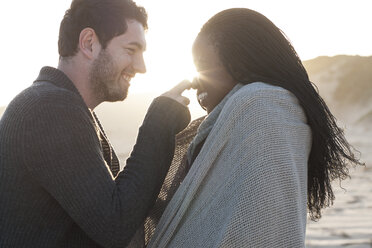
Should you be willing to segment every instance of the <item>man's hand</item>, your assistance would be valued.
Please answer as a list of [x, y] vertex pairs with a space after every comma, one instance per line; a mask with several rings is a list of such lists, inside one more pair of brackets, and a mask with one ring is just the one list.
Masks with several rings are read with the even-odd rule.
[[186, 97], [182, 96], [182, 94], [186, 89], [190, 89], [192, 87], [192, 83], [188, 80], [183, 80], [173, 88], [161, 95], [170, 98], [186, 106], [190, 103], [190, 100]]

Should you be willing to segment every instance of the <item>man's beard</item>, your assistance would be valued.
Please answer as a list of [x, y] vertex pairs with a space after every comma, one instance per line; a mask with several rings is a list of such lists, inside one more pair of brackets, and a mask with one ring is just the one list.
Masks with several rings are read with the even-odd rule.
[[111, 102], [124, 100], [127, 96], [128, 92], [128, 88], [122, 89], [118, 89], [119, 81], [118, 83], [120, 73], [112, 59], [111, 55], [107, 52], [105, 50], [101, 50], [99, 54], [97, 59], [93, 62], [90, 73], [90, 81], [93, 91], [94, 96], [100, 101], [107, 101]]

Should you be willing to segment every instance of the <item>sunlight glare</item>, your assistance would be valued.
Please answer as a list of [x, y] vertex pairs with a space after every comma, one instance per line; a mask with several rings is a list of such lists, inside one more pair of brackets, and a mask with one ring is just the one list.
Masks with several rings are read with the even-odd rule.
[[[169, 89], [184, 79], [191, 79], [196, 75], [191, 54], [192, 45], [197, 34], [201, 27], [211, 16], [224, 9], [235, 7], [247, 7], [262, 13], [275, 23], [289, 38], [302, 60], [308, 60], [322, 55], [331, 56], [343, 54], [367, 56], [371, 55], [372, 32], [368, 32], [372, 17], [369, 12], [372, 4], [369, 0], [358, 0], [353, 2], [348, 0], [330, 1], [315, 0], [310, 2], [285, 0], [279, 1], [271, 0], [257, 1], [232, 0], [228, 1], [220, 0], [208, 1], [136, 0], [137, 4], [145, 7], [148, 13], [148, 19], [149, 29], [146, 35], [148, 47], [144, 57], [147, 67], [147, 73], [143, 75], [137, 75], [132, 81], [130, 93], [147, 92], [159, 94]], [[0, 106], [6, 104], [18, 93], [23, 89], [29, 86], [36, 77], [41, 67], [47, 65], [56, 67], [58, 60], [58, 50], [57, 45], [59, 25], [65, 11], [70, 4], [72, 0], [54, 1], [37, 0], [33, 1], [20, 0], [16, 2], [6, 1], [3, 7], [6, 11], [0, 17], [0, 26], [5, 38], [0, 40], [0, 45], [3, 49], [0, 64], [2, 70], [3, 82], [0, 86]], [[23, 7], [19, 8], [20, 3]]]

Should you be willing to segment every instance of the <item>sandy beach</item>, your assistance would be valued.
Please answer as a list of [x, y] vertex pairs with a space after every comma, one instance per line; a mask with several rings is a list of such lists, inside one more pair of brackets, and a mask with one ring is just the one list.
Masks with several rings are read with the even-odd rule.
[[354, 248], [372, 248], [372, 131], [361, 128], [346, 132], [348, 139], [361, 154], [362, 161], [366, 162], [366, 167], [350, 168], [350, 175], [352, 177], [341, 182], [341, 187], [338, 181], [333, 182], [334, 190], [336, 198], [333, 205], [325, 210], [321, 219], [317, 223], [308, 219], [306, 241], [306, 247], [310, 248], [314, 247], [341, 248], [347, 247]]

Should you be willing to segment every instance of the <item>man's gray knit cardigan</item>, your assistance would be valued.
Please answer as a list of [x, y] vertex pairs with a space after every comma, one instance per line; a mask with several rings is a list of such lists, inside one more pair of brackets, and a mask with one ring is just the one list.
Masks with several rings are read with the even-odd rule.
[[45, 66], [33, 85], [18, 95], [9, 105], [0, 122], [0, 248], [35, 247], [39, 248], [76, 247], [125, 247], [144, 219], [149, 209], [154, 203], [173, 156], [175, 135], [186, 126], [190, 119], [188, 109], [179, 103], [168, 98], [160, 97], [154, 100], [139, 131], [137, 142], [124, 170], [117, 175], [117, 166], [112, 165], [116, 157], [93, 113], [87, 107], [71, 81], [61, 71]]
[[252, 83], [242, 87], [229, 98], [222, 109], [191, 168], [165, 210], [148, 246], [154, 248], [175, 247], [231, 248], [250, 247], [254, 248], [273, 247], [292, 248], [304, 247], [307, 211], [307, 167], [311, 144], [311, 131], [304, 112], [295, 96], [285, 89], [261, 83]]

